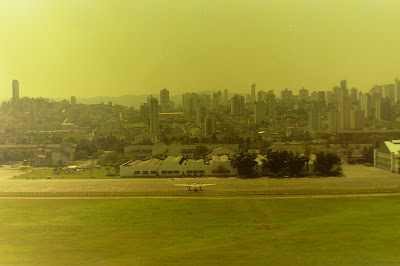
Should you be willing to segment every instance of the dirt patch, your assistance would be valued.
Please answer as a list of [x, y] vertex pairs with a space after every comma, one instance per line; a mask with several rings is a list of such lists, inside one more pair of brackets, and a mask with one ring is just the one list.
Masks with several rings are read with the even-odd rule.
[[260, 225], [255, 228], [257, 229], [270, 230], [279, 229], [279, 228], [278, 226], [270, 225]]

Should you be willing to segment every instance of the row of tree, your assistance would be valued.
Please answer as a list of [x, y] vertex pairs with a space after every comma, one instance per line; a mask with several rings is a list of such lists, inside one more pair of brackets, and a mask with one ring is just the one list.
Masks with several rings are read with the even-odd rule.
[[[272, 175], [296, 177], [304, 174], [308, 175], [309, 160], [309, 156], [300, 155], [299, 153], [294, 153], [290, 151], [282, 151], [269, 149], [265, 155], [266, 158], [261, 159], [262, 165], [261, 163], [262, 174], [268, 174]], [[321, 176], [336, 176], [341, 174], [341, 160], [338, 154], [322, 152], [323, 151], [316, 153], [316, 158], [313, 162], [314, 168], [314, 173]], [[231, 160], [231, 165], [238, 170], [238, 176], [249, 177], [253, 177], [258, 175], [261, 173], [257, 173], [256, 166], [260, 162], [256, 160], [257, 156], [256, 152], [241, 152], [234, 155]]]

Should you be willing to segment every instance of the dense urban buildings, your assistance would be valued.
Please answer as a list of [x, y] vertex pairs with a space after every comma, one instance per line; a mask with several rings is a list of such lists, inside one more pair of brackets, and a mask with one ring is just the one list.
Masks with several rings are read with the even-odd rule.
[[[242, 149], [261, 149], [264, 142], [280, 145], [309, 142], [323, 143], [330, 145], [339, 142], [343, 144], [349, 141], [373, 144], [380, 141], [380, 136], [387, 136], [393, 139], [400, 138], [400, 104], [396, 100], [399, 83], [397, 78], [394, 83], [376, 85], [365, 91], [354, 88], [348, 89], [347, 81], [343, 80], [328, 90], [311, 90], [303, 87], [298, 90], [286, 89], [280, 92], [276, 90], [265, 88], [257, 90], [255, 84], [251, 84], [250, 93], [229, 93], [228, 89], [211, 92], [187, 93], [171, 98], [168, 89], [160, 90], [159, 99], [152, 96], [147, 97], [138, 108], [123, 106], [109, 100], [94, 105], [78, 104], [75, 96], [71, 96], [70, 101], [65, 100], [58, 102], [50, 99], [19, 97], [19, 81], [12, 81], [13, 98], [8, 102], [4, 102], [0, 109], [0, 145], [45, 145], [30, 155], [19, 155], [28, 157], [34, 165], [50, 165], [65, 164], [75, 158], [86, 158], [93, 155], [93, 150], [81, 150], [89, 144], [76, 145], [76, 150], [65, 156], [66, 146], [59, 148], [50, 145], [63, 143], [64, 139], [73, 136], [76, 140], [74, 144], [87, 141], [94, 144], [102, 150], [117, 150], [122, 153], [125, 147], [132, 145], [143, 151], [133, 156], [145, 155], [142, 159], [155, 156], [165, 159], [167, 155], [190, 157], [195, 146], [236, 144]], [[171, 154], [165, 151], [155, 154], [149, 146], [143, 147], [139, 145], [157, 145], [161, 143], [168, 145], [179, 143], [193, 146], [186, 150], [182, 148], [182, 154]], [[6, 148], [4, 152], [0, 152], [0, 158], [13, 158]]]

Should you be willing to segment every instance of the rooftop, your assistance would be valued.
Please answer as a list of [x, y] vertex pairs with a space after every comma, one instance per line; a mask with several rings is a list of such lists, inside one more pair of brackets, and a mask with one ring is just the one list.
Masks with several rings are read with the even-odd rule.
[[393, 152], [397, 154], [400, 153], [400, 140], [392, 140], [390, 141], [386, 141], [384, 142], [390, 151], [391, 152]]
[[183, 156], [168, 156], [165, 160], [165, 162], [176, 162], [178, 163], [182, 160]]

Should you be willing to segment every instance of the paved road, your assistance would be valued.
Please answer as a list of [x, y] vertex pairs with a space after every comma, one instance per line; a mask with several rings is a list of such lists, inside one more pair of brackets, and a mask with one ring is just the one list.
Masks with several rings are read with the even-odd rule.
[[23, 174], [26, 172], [20, 171], [19, 172], [18, 168], [14, 168], [9, 165], [4, 165], [0, 167], [0, 181], [7, 180], [13, 178], [14, 176], [18, 176]]

